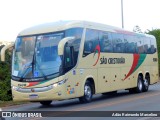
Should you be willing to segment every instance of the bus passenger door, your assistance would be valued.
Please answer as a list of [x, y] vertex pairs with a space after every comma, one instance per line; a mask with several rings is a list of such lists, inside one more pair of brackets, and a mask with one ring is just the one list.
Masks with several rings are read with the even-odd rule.
[[74, 50], [73, 46], [65, 46], [65, 50], [64, 63], [64, 68], [66, 75], [67, 80], [66, 84], [66, 88], [67, 98], [72, 98], [76, 97], [78, 93], [77, 92], [78, 89], [80, 89], [79, 84], [79, 71], [78, 73], [76, 69], [73, 68], [75, 67], [76, 63], [74, 58], [75, 58], [74, 54]]

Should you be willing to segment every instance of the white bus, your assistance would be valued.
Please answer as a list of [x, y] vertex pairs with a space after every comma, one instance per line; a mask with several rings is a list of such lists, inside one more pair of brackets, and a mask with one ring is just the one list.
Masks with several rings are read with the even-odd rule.
[[[62, 100], [74, 98], [79, 98], [80, 102], [90, 102], [94, 94], [102, 93], [103, 95], [116, 93], [119, 90], [123, 89], [139, 93], [148, 91], [149, 85], [154, 84], [158, 81], [159, 74], [158, 71], [158, 61], [156, 40], [154, 36], [145, 34], [140, 34], [123, 30], [123, 29], [102, 24], [84, 21], [69, 21], [65, 22], [60, 22], [44, 24], [29, 28], [20, 32], [16, 39], [13, 51], [12, 68], [12, 77], [11, 81], [13, 100], [16, 101], [35, 101], [39, 102], [43, 105], [49, 105], [54, 100]], [[1, 58], [4, 58], [4, 52], [7, 46], [1, 51]]]

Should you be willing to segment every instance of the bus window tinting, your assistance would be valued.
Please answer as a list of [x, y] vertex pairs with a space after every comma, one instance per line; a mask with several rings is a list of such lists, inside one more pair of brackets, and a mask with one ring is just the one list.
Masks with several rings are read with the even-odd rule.
[[109, 32], [95, 30], [89, 29], [87, 29], [86, 34], [85, 42], [84, 46], [83, 57], [84, 57], [89, 54], [93, 52], [97, 44], [99, 44], [101, 52], [114, 53], [122, 53], [139, 54], [152, 54], [156, 52], [156, 41], [155, 39], [143, 36], [135, 35], [122, 34]]
[[150, 38], [150, 44], [151, 42], [150, 51], [151, 55], [152, 54], [156, 52], [157, 50], [156, 46], [157, 48], [156, 44], [156, 40], [152, 38]]
[[151, 48], [150, 39], [148, 38], [144, 38], [143, 42], [144, 48], [144, 53], [148, 54], [149, 52], [150, 54], [150, 46]]
[[83, 30], [82, 28], [74, 28], [66, 30], [65, 35], [67, 37], [74, 36], [75, 38], [75, 39], [68, 42], [68, 43], [69, 46], [73, 46], [74, 53], [73, 51], [74, 60], [72, 61], [74, 61], [74, 65], [76, 65], [78, 58], [80, 44]]
[[88, 29], [86, 30], [85, 41], [84, 46], [83, 57], [84, 57], [90, 54], [91, 53], [93, 53], [95, 48], [97, 47], [95, 46], [99, 44], [98, 39], [98, 31], [96, 30]]
[[137, 44], [135, 40], [135, 36], [129, 35], [124, 35], [124, 41], [125, 53], [137, 53]]
[[99, 32], [99, 38], [100, 44], [101, 52], [105, 52], [112, 53], [113, 51], [112, 38], [111, 33], [105, 32]]
[[122, 34], [112, 33], [113, 45], [113, 52], [116, 53], [124, 53], [124, 39]]

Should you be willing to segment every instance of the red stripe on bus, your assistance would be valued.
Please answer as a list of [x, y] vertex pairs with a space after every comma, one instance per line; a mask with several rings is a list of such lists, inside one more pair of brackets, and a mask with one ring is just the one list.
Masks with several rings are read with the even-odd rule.
[[133, 61], [132, 66], [126, 77], [125, 76], [124, 80], [130, 76], [134, 71], [138, 63], [140, 56], [139, 54], [133, 54]]
[[98, 53], [98, 57], [94, 65], [93, 65], [94, 67], [97, 63], [100, 57], [100, 47], [101, 46], [97, 45], [94, 51], [95, 51], [94, 56], [96, 52], [97, 49]]
[[29, 82], [29, 85], [25, 87], [29, 87], [34, 86], [40, 83], [38, 82]]

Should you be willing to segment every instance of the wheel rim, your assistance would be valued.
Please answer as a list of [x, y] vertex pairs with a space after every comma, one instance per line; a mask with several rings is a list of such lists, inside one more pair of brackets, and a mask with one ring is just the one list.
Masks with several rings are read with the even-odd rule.
[[87, 86], [86, 84], [85, 89], [85, 94], [86, 98], [91, 98], [91, 94], [92, 95], [90, 86]]
[[142, 82], [143, 81], [139, 80], [138, 85], [139, 90], [141, 91], [142, 89]]

